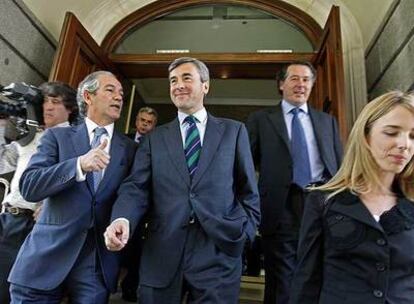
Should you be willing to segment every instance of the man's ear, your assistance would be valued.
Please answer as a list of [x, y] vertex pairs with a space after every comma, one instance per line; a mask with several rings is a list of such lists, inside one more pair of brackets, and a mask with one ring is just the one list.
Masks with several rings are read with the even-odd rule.
[[89, 105], [91, 104], [91, 95], [93, 94], [88, 91], [86, 89], [83, 93], [83, 98], [86, 104]]
[[278, 89], [279, 91], [283, 91], [283, 89], [284, 81], [282, 80], [280, 81], [279, 81], [278, 85]]
[[203, 91], [205, 95], [208, 93], [209, 89], [209, 81], [207, 81], [202, 84], [203, 86]]

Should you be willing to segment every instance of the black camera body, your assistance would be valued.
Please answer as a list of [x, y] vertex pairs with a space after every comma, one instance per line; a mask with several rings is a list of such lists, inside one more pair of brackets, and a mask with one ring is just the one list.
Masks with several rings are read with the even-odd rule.
[[16, 138], [21, 145], [24, 146], [31, 142], [37, 131], [39, 126], [43, 124], [42, 103], [43, 105], [43, 95], [39, 88], [23, 83], [13, 83], [5, 87], [0, 86], [0, 116], [7, 117], [15, 129], [17, 134]]

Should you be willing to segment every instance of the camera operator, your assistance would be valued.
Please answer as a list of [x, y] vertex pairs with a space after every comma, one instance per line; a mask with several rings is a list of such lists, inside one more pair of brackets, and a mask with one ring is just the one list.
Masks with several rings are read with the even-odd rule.
[[[33, 226], [37, 215], [40, 209], [40, 202], [28, 202], [24, 200], [19, 191], [19, 180], [31, 157], [35, 153], [39, 140], [43, 132], [40, 127], [31, 140], [27, 141], [14, 141], [7, 145], [4, 138], [5, 120], [0, 120], [0, 175], [14, 170], [15, 172], [11, 183], [10, 192], [5, 198], [2, 204], [3, 213], [0, 214], [0, 303], [9, 303], [9, 286], [7, 278], [21, 245]], [[39, 89], [41, 90], [43, 97], [43, 119], [45, 128], [58, 127], [65, 127], [77, 120], [79, 111], [76, 99], [76, 91], [66, 84], [59, 82], [49, 82], [41, 85]]]

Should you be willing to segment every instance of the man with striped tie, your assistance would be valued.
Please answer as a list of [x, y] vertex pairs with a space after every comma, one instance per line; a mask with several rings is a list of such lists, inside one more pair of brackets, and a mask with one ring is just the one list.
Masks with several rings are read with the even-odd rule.
[[141, 259], [139, 301], [148, 304], [179, 304], [186, 293], [190, 303], [238, 303], [241, 269], [241, 255], [246, 239], [253, 240], [260, 217], [259, 208], [259, 199], [253, 163], [249, 146], [247, 131], [242, 123], [212, 116], [205, 109], [203, 103], [209, 88], [209, 73], [205, 64], [194, 58], [182, 57], [172, 62], [169, 67], [170, 96], [178, 111], [178, 117], [173, 121], [156, 129], [145, 137], [137, 152], [131, 175], [121, 185], [118, 198], [113, 207], [112, 223], [105, 232], [106, 245], [111, 250], [120, 250], [125, 246], [130, 232], [141, 219], [145, 212], [149, 209], [149, 234], [145, 243]]

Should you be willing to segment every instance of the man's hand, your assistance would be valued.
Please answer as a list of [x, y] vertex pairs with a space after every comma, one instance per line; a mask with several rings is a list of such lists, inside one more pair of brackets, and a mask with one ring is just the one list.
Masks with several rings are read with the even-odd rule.
[[99, 171], [104, 169], [108, 166], [110, 159], [110, 155], [104, 151], [108, 144], [108, 140], [104, 139], [100, 145], [96, 148], [92, 149], [84, 155], [80, 156], [79, 161], [80, 159], [80, 165], [83, 172]]
[[129, 223], [124, 220], [120, 219], [112, 222], [107, 228], [104, 234], [105, 242], [107, 249], [111, 251], [118, 251], [125, 247], [128, 241], [129, 237]]
[[41, 208], [42, 210], [42, 205], [39, 205], [34, 211], [32, 216], [35, 222], [36, 221], [37, 221], [38, 218], [40, 214]]

